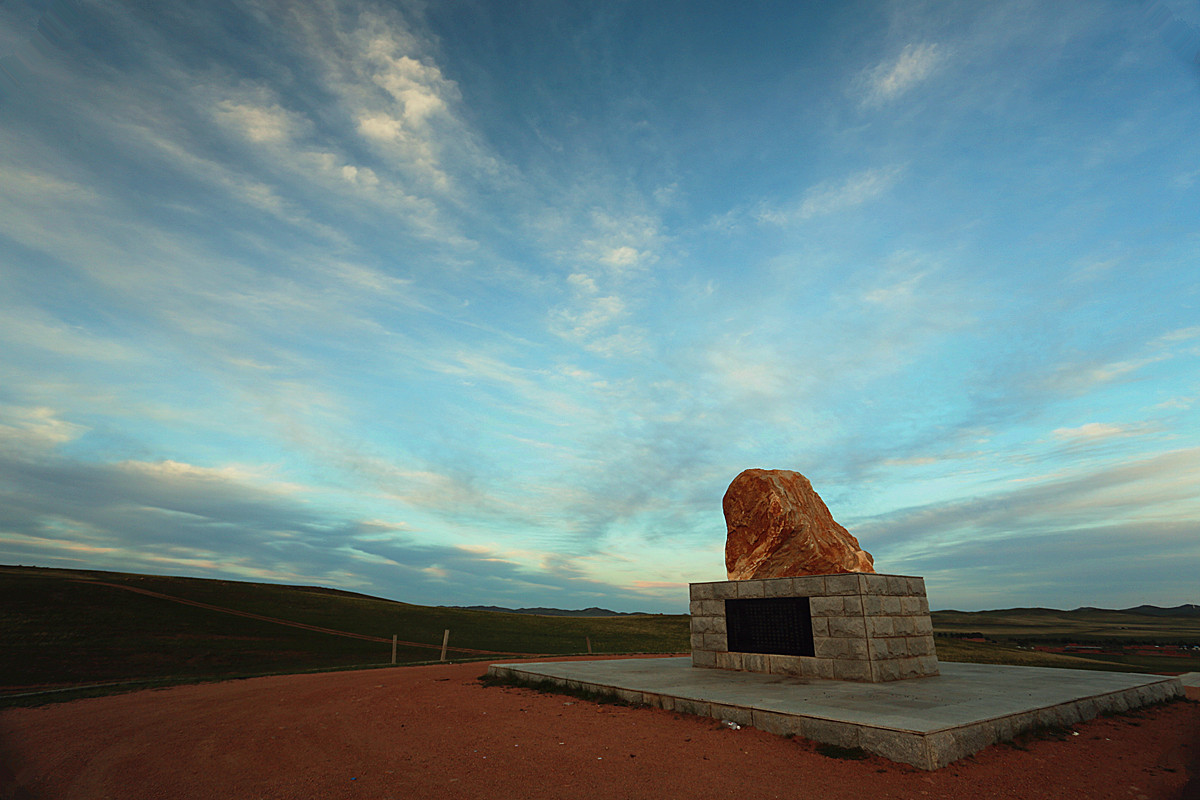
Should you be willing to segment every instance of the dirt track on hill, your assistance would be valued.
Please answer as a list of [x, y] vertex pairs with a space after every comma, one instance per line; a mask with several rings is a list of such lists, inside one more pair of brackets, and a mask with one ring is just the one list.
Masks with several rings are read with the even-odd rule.
[[811, 742], [786, 739], [751, 729], [731, 730], [714, 721], [653, 709], [600, 705], [523, 689], [482, 687], [476, 680], [487, 668], [479, 663], [274, 677], [135, 693], [36, 708], [0, 710], [0, 797], [16, 799], [103, 798], [324, 798], [681, 798], [1089, 798], [1093, 800], [1173, 800], [1200, 797], [1200, 702], [1177, 703], [1128, 716], [1096, 720], [1077, 727], [1078, 736], [1028, 742], [1024, 750], [1000, 744], [932, 774], [874, 757], [857, 762], [819, 755]]

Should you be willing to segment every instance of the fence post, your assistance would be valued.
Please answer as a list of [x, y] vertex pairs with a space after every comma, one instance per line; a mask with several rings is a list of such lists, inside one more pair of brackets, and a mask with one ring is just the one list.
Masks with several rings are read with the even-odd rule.
[[391, 662], [394, 666], [397, 662], [397, 640], [398, 634], [393, 634], [392, 641]]
[[440, 657], [440, 661], [446, 661], [447, 647], [450, 633], [450, 629], [445, 629], [443, 639]]
[[587, 653], [592, 655], [592, 647], [590, 639], [590, 635], [589, 637], [585, 637], [587, 648]]

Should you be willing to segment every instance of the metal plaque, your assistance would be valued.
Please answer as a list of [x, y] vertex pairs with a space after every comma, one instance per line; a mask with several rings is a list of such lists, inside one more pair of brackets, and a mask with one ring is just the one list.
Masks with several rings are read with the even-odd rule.
[[775, 598], [746, 598], [725, 600], [727, 640], [729, 652], [801, 656], [814, 656], [814, 648], [809, 597], [779, 597]]

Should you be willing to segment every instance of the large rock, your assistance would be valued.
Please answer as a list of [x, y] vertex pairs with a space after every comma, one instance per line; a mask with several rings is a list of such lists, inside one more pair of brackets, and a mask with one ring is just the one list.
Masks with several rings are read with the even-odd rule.
[[736, 580], [856, 572], [874, 572], [872, 556], [861, 548], [856, 538], [836, 522], [805, 476], [795, 471], [748, 469], [733, 480], [723, 498], [723, 508], [727, 526], [726, 563], [729, 580]]

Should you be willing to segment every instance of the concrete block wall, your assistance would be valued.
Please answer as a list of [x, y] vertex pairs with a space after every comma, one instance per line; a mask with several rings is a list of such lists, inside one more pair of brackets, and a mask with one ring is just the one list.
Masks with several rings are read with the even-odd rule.
[[[859, 573], [842, 574], [700, 583], [690, 584], [690, 597], [692, 661], [694, 667], [741, 670], [808, 678], [880, 682], [939, 675], [928, 604], [922, 577]], [[725, 599], [762, 597], [808, 597], [812, 619], [814, 657], [732, 652], [727, 647]]]

